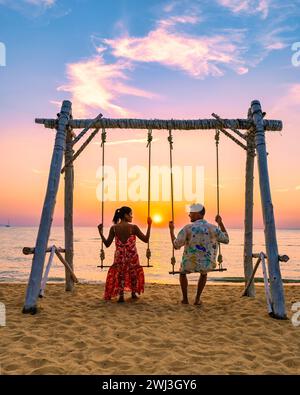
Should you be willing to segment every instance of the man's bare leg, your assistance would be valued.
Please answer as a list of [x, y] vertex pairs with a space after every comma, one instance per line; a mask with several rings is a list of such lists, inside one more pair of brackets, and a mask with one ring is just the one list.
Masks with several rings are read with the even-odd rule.
[[185, 304], [189, 304], [188, 299], [187, 288], [188, 290], [188, 282], [186, 274], [180, 274], [180, 282], [183, 298], [182, 303]]
[[194, 305], [200, 305], [201, 303], [200, 298], [203, 290], [206, 284], [207, 278], [207, 274], [202, 274], [202, 272], [199, 278], [197, 292]]

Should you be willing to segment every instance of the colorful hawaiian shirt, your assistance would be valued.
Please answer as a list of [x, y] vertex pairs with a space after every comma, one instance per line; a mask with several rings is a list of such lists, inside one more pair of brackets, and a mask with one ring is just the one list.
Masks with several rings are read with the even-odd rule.
[[179, 249], [184, 245], [184, 250], [181, 264], [180, 271], [184, 273], [197, 272], [208, 272], [216, 267], [216, 258], [218, 246], [218, 242], [228, 244], [229, 242], [229, 238], [227, 233], [221, 231], [218, 227], [207, 222], [206, 220], [200, 219], [185, 226], [180, 231], [177, 237], [174, 241], [174, 245], [175, 249]]

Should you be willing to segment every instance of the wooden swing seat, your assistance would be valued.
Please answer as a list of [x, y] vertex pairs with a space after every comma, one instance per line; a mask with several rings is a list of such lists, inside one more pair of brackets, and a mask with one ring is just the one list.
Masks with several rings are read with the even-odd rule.
[[[208, 271], [211, 272], [222, 272], [227, 271], [227, 268], [222, 268], [220, 269], [215, 269]], [[173, 275], [177, 274], [181, 274], [181, 272], [179, 271], [171, 271], [168, 273]]]

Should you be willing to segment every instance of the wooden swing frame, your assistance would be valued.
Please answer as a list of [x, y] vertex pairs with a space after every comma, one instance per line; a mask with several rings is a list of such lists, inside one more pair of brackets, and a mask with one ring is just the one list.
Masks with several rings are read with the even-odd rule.
[[[96, 119], [72, 119], [72, 102], [65, 100], [62, 104], [61, 110], [56, 119], [39, 118], [34, 121], [38, 124], [42, 124], [47, 128], [56, 130], [55, 140], [47, 186], [32, 263], [26, 294], [23, 312], [34, 314], [37, 310], [37, 301], [39, 294], [46, 254], [61, 172], [65, 174], [65, 214], [64, 218], [65, 236], [65, 259], [73, 272], [73, 198], [74, 176], [74, 161], [93, 139], [100, 129], [121, 129], [182, 130], [213, 130], [217, 129], [241, 147], [246, 153], [245, 209], [244, 254], [244, 262], [245, 284], [250, 279], [253, 271], [252, 251], [253, 239], [253, 174], [255, 154], [256, 152], [258, 167], [260, 191], [265, 231], [265, 239], [267, 259], [270, 278], [270, 292], [272, 300], [273, 317], [282, 319], [286, 317], [286, 310], [283, 286], [280, 269], [278, 249], [268, 170], [265, 131], [282, 131], [282, 120], [266, 120], [259, 101], [257, 100], [252, 101], [246, 119], [222, 119], [214, 113], [212, 119], [179, 120], [112, 119], [103, 118], [101, 113]], [[80, 149], [74, 155], [73, 146], [91, 129], [95, 129]], [[66, 270], [66, 291], [73, 291], [74, 282], [68, 270]], [[247, 290], [247, 296], [255, 296], [254, 283], [252, 283]], [[73, 129], [84, 129], [76, 138]], [[63, 156], [65, 160], [65, 165], [62, 169]], [[243, 134], [241, 130], [247, 131]]]

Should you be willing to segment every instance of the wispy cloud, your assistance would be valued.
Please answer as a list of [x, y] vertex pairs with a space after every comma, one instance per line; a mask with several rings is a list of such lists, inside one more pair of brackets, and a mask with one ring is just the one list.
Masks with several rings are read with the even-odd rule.
[[56, 107], [58, 108], [56, 109], [60, 109], [61, 107], [62, 102], [61, 101], [51, 100], [50, 99], [50, 103], [54, 105]]
[[269, 9], [271, 2], [271, 0], [217, 0], [219, 4], [230, 9], [232, 12], [237, 14], [241, 13], [252, 14], [260, 14], [263, 19], [267, 18], [267, 17], [269, 13]]
[[116, 39], [106, 39], [102, 41], [112, 49], [113, 55], [118, 58], [128, 59], [132, 62], [155, 62], [171, 68], [183, 70], [194, 78], [203, 78], [207, 76], [222, 76], [224, 73], [224, 66], [232, 69], [239, 74], [245, 74], [248, 70], [241, 56], [242, 49], [240, 44], [243, 42], [244, 36], [241, 30], [233, 30], [209, 36], [198, 36], [178, 31], [178, 25], [194, 24], [199, 23], [201, 19], [196, 15], [181, 15], [159, 20], [156, 25], [156, 28], [148, 33], [145, 37], [131, 37], [127, 35]]
[[269, 117], [275, 117], [281, 114], [293, 114], [297, 120], [299, 114], [296, 112], [300, 107], [300, 83], [294, 83], [296, 84], [291, 84], [284, 87], [281, 97], [277, 100], [275, 105], [269, 113]]
[[288, 192], [291, 190], [288, 188], [279, 188], [274, 190], [277, 192], [282, 193]]
[[167, 13], [172, 12], [177, 5], [178, 5], [178, 1], [174, 0], [176, 1], [172, 1], [168, 3], [163, 7], [163, 11]]
[[286, 100], [291, 104], [300, 106], [300, 83], [290, 85], [288, 92], [286, 96]]
[[13, 0], [0, 0], [0, 5], [3, 5], [12, 8], [16, 10], [20, 10], [21, 11], [24, 7], [28, 6], [32, 6], [45, 9], [48, 8], [52, 7], [56, 2], [56, 0], [21, 0], [17, 1]]
[[[92, 40], [97, 54], [88, 59], [66, 65], [68, 83], [61, 86], [57, 90], [70, 93], [76, 114], [83, 116], [92, 109], [102, 110], [106, 116], [135, 116], [134, 112], [122, 104], [122, 96], [135, 96], [149, 99], [159, 97], [153, 93], [133, 86], [135, 81], [130, 82], [131, 72], [141, 64], [146, 63], [150, 65], [155, 63], [174, 70], [179, 70], [196, 79], [203, 79], [210, 76], [217, 77], [223, 76], [229, 69], [240, 75], [248, 73], [249, 69], [257, 66], [271, 51], [280, 50], [287, 46], [288, 38], [283, 36], [292, 26], [282, 26], [282, 19], [268, 19], [258, 28], [246, 29], [237, 23], [236, 28], [226, 28], [221, 26], [211, 28], [211, 20], [204, 19], [209, 17], [202, 12], [201, 3], [196, 1], [188, 5], [182, 13], [182, 1], [175, 0], [164, 6], [162, 10], [163, 15], [144, 36], [131, 36], [123, 23], [118, 38], [98, 38], [92, 35]], [[254, 1], [246, 0], [216, 0], [215, 8], [219, 4], [230, 9], [235, 13], [246, 12], [250, 15], [259, 11], [266, 18], [275, 0], [258, 0]], [[105, 60], [109, 53], [110, 61]], [[111, 55], [115, 58], [111, 61]]]
[[46, 174], [46, 172], [45, 171], [33, 168], [32, 171], [34, 174], [41, 175]]
[[30, 19], [43, 18], [43, 23], [48, 23], [49, 19], [56, 19], [64, 17], [70, 14], [72, 10], [70, 8], [66, 8], [64, 2], [56, 0], [17, 0], [19, 1], [11, 0], [0, 0], [0, 5], [7, 7], [17, 12]]
[[129, 80], [127, 72], [133, 69], [132, 63], [120, 60], [113, 63], [106, 63], [102, 55], [99, 50], [99, 55], [94, 56], [90, 59], [67, 65], [67, 70], [68, 84], [58, 87], [58, 90], [71, 93], [75, 112], [79, 116], [84, 116], [90, 108], [102, 110], [106, 115], [115, 116], [113, 115], [122, 116], [135, 115], [123, 106], [117, 104], [117, 99], [122, 96], [127, 95], [142, 97], [150, 99], [156, 97], [156, 94], [140, 89], [136, 88], [125, 82]]
[[284, 36], [283, 34], [294, 29], [288, 26], [283, 26], [285, 27], [275, 27], [272, 29], [268, 29], [268, 31], [264, 31], [264, 29], [261, 33], [261, 41], [262, 45], [265, 49], [269, 51], [276, 50], [280, 50], [290, 46], [289, 38]]
[[57, 1], [55, 0], [24, 0], [24, 2], [32, 5], [41, 6], [50, 7]]

